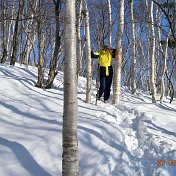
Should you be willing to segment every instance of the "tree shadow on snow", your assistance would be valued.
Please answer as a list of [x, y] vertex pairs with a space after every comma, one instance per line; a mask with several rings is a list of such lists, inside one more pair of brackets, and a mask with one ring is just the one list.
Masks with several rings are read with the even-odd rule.
[[176, 109], [174, 108], [172, 108], [165, 104], [156, 104], [156, 106], [160, 108], [165, 110], [172, 111], [176, 112]]
[[14, 153], [17, 158], [22, 166], [32, 175], [35, 176], [51, 176], [48, 172], [43, 169], [42, 166], [37, 163], [37, 162], [25, 147], [21, 144], [14, 141], [11, 141], [0, 137], [0, 145], [3, 145], [11, 149]]
[[144, 122], [152, 126], [147, 126], [148, 128], [160, 131], [166, 134], [171, 135], [175, 137], [176, 137], [176, 133], [165, 129], [165, 128], [160, 127], [155, 124], [150, 120], [144, 120]]
[[20, 82], [24, 81], [26, 84], [26, 82], [30, 85], [34, 85], [35, 83], [36, 82], [32, 79], [26, 78], [25, 75], [20, 75], [22, 76], [14, 74], [11, 72], [5, 69], [1, 68], [1, 73], [2, 71], [3, 75], [9, 78], [11, 78], [15, 80], [19, 80]]

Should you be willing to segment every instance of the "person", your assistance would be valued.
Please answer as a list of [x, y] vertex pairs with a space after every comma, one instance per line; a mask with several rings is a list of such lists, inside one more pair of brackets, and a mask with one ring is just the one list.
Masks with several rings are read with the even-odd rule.
[[113, 76], [112, 59], [113, 58], [115, 58], [115, 49], [112, 49], [109, 45], [105, 45], [101, 50], [95, 52], [91, 51], [91, 57], [94, 58], [98, 58], [99, 75], [100, 85], [97, 95], [97, 98], [99, 101], [103, 94], [104, 92], [104, 102], [106, 103], [110, 96], [111, 87]]

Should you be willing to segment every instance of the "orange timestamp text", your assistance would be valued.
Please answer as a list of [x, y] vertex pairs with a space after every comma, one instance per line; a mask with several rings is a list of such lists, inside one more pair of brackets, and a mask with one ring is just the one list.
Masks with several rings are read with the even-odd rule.
[[176, 166], [176, 160], [157, 160], [156, 164], [158, 164], [156, 165], [161, 167], [162, 166]]

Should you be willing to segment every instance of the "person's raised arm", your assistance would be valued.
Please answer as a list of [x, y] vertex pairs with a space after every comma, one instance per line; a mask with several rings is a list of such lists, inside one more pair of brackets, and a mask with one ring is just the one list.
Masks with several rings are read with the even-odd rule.
[[100, 53], [99, 52], [95, 52], [91, 51], [91, 58], [98, 58]]

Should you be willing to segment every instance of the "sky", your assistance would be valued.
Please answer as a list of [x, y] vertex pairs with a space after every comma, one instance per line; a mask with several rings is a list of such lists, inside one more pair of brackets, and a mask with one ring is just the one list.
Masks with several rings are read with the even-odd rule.
[[[96, 107], [95, 102], [95, 97], [96, 93], [95, 82], [93, 82], [92, 104], [88, 104], [84, 102], [86, 89], [86, 79], [79, 76], [78, 85], [78, 137], [80, 168], [80, 176], [176, 176], [176, 99], [170, 105], [169, 98], [165, 97], [164, 103], [160, 105], [158, 94], [156, 104], [151, 104], [151, 96], [140, 90], [137, 91], [137, 95], [132, 95], [126, 87], [122, 87], [121, 101], [120, 105], [112, 105], [111, 100], [105, 104], [101, 100]], [[0, 122], [1, 126], [0, 131], [0, 166], [1, 176], [61, 176], [62, 168], [62, 133], [63, 111], [63, 73], [59, 72], [53, 85], [52, 89], [46, 90], [40, 89], [34, 86], [37, 79], [37, 68], [30, 66], [26, 67], [17, 63], [15, 67], [5, 64], [0, 66]]]

